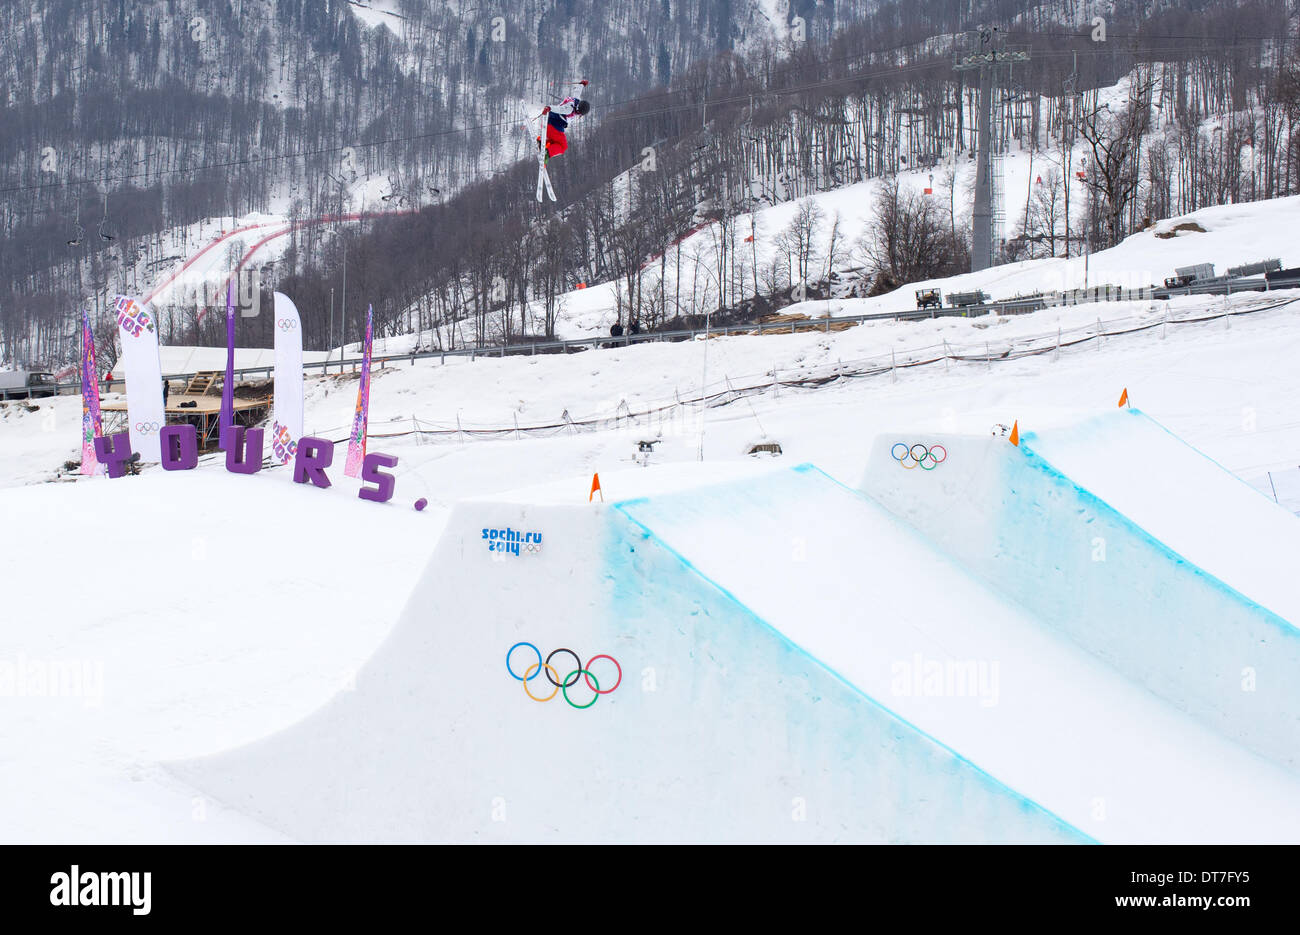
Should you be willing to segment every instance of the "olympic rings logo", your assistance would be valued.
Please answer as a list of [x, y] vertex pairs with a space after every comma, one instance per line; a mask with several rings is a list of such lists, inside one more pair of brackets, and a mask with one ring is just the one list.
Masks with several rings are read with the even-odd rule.
[[160, 425], [156, 422], [141, 422], [135, 424], [135, 430], [142, 433], [147, 434], [159, 431]]
[[905, 469], [915, 469], [918, 465], [924, 470], [932, 470], [947, 459], [948, 454], [944, 446], [937, 444], [929, 446], [919, 443], [909, 445], [900, 441], [891, 447], [891, 455]]
[[542, 547], [540, 543], [523, 543], [523, 551], [526, 553], [539, 553]]
[[298, 322], [291, 319], [277, 319], [277, 326], [280, 330], [285, 331], [292, 330], [298, 327]]
[[[610, 694], [620, 686], [623, 675], [620, 664], [611, 656], [604, 654], [593, 655], [584, 666], [576, 651], [566, 648], [555, 649], [543, 660], [540, 650], [533, 643], [522, 641], [512, 645], [507, 652], [506, 661], [507, 669], [511, 677], [521, 682], [528, 697], [537, 702], [548, 702], [558, 694], [562, 694], [566, 702], [572, 707], [580, 709], [590, 708], [600, 696]], [[617, 679], [611, 688], [601, 689], [599, 681], [591, 671], [592, 663], [600, 659], [609, 660], [617, 669]], [[537, 661], [529, 665], [522, 676], [517, 674], [511, 664], [512, 654], [521, 647], [529, 647], [536, 655]], [[576, 685], [580, 679], [585, 679], [587, 686], [593, 693], [591, 700], [585, 704], [577, 704], [568, 696], [568, 690]], [[528, 683], [543, 673], [553, 687], [552, 692], [544, 697], [532, 694]], [[560, 680], [558, 670], [551, 665], [551, 659], [560, 654], [568, 654], [574, 661], [574, 668]]]

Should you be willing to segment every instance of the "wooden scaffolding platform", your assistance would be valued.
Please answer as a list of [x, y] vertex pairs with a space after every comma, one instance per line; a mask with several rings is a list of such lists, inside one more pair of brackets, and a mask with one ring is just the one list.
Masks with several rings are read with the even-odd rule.
[[[210, 451], [218, 448], [219, 434], [219, 420], [222, 399], [219, 392], [213, 396], [206, 389], [198, 394], [190, 393], [188, 384], [185, 393], [168, 397], [165, 408], [167, 425], [187, 423], [195, 425], [197, 431], [200, 451]], [[236, 396], [233, 400], [235, 423], [244, 426], [256, 426], [268, 417], [271, 404], [270, 396], [244, 397]], [[105, 434], [126, 430], [127, 406], [125, 400], [100, 403], [104, 420]]]

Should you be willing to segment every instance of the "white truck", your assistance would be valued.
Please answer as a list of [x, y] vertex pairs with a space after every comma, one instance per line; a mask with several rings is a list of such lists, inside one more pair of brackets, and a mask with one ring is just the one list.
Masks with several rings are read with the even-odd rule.
[[57, 391], [57, 382], [52, 373], [40, 371], [12, 370], [14, 371], [0, 371], [0, 400], [37, 398], [54, 396]]

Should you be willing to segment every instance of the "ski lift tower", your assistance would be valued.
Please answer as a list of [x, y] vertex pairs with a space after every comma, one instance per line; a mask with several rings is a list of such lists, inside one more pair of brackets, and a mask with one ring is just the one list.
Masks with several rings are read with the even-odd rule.
[[994, 231], [993, 124], [995, 101], [994, 87], [998, 84], [998, 69], [1031, 59], [1028, 51], [1002, 48], [997, 27], [980, 29], [974, 41], [964, 54], [959, 52], [954, 63], [956, 71], [979, 70], [979, 107], [977, 125], [977, 156], [973, 214], [972, 273], [993, 266]]

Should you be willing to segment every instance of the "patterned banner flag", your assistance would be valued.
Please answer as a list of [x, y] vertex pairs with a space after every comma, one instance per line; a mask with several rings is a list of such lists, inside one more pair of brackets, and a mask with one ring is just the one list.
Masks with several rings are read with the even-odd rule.
[[124, 364], [127, 394], [128, 426], [132, 451], [139, 453], [143, 462], [157, 463], [161, 461], [160, 429], [166, 424], [162, 393], [162, 382], [158, 346], [158, 329], [152, 309], [129, 296], [117, 296], [115, 307]]
[[235, 307], [233, 290], [235, 282], [233, 278], [228, 282], [227, 295], [226, 318], [227, 355], [222, 394], [222, 402], [219, 420], [219, 446], [223, 451], [227, 449], [227, 444], [231, 437], [231, 430], [234, 425], [234, 408], [233, 399], [234, 375]]
[[352, 431], [344, 473], [351, 477], [359, 477], [366, 452], [366, 438], [368, 426], [368, 414], [372, 344], [372, 323], [373, 307], [368, 307], [361, 374], [354, 416]]
[[302, 361], [302, 332], [300, 316], [294, 304], [286, 295], [276, 292], [274, 296], [275, 318], [274, 347], [275, 364], [274, 381], [274, 416], [271, 442], [272, 458], [283, 464], [293, 460], [303, 431], [304, 385]]
[[81, 380], [83, 403], [81, 475], [105, 474], [105, 467], [97, 461], [94, 439], [102, 435], [102, 424], [99, 403], [98, 377], [93, 336], [88, 311], [83, 311], [81, 370]]

